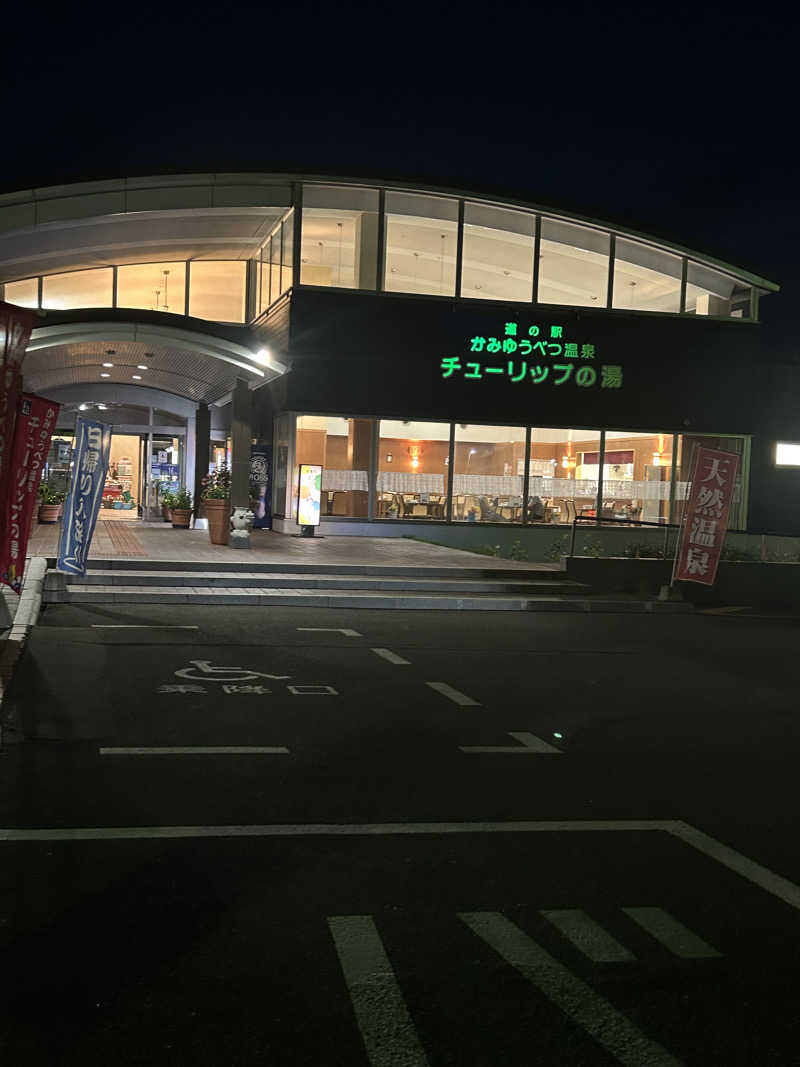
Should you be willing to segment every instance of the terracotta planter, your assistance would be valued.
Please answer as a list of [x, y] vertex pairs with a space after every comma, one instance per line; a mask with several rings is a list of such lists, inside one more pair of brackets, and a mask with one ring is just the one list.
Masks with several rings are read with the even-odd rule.
[[43, 504], [39, 506], [38, 515], [38, 521], [42, 524], [56, 524], [60, 518], [62, 507], [60, 504]]
[[191, 509], [181, 509], [173, 508], [171, 511], [171, 519], [173, 528], [189, 528], [191, 516], [192, 512]]
[[227, 545], [229, 540], [230, 530], [230, 499], [207, 499], [204, 503], [209, 526], [210, 541], [214, 544]]
[[173, 521], [172, 510], [171, 508], [166, 506], [162, 506], [162, 515], [165, 522], [170, 523]]

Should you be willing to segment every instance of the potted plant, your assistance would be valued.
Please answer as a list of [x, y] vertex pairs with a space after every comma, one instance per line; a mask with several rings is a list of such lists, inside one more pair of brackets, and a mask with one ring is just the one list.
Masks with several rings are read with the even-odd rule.
[[60, 518], [65, 495], [55, 491], [49, 483], [44, 482], [40, 485], [38, 493], [40, 503], [38, 511], [38, 522], [44, 524], [56, 524]]
[[161, 497], [162, 516], [165, 522], [172, 523], [172, 509], [175, 503], [176, 494], [170, 491], [165, 491]]
[[190, 524], [192, 509], [192, 499], [190, 494], [184, 489], [180, 489], [177, 494], [170, 494], [173, 498], [171, 510], [171, 519], [173, 528], [188, 528]]
[[201, 498], [204, 504], [209, 526], [209, 534], [211, 543], [224, 545], [228, 544], [230, 529], [230, 490], [231, 476], [227, 466], [223, 464], [219, 469], [202, 480], [203, 487]]

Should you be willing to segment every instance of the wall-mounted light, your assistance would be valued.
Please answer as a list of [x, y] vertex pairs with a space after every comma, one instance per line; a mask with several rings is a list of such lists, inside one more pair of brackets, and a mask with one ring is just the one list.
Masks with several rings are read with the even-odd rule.
[[393, 454], [391, 453], [387, 453], [385, 459], [386, 463], [392, 463], [393, 461]]
[[81, 403], [79, 406], [79, 410], [84, 411], [88, 409], [88, 405], [85, 403]]

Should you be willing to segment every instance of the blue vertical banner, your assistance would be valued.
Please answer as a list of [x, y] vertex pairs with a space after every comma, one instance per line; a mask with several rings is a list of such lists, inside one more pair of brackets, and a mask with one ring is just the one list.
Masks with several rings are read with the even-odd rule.
[[254, 514], [253, 529], [271, 529], [271, 504], [272, 444], [262, 442], [251, 445], [250, 476], [250, 486], [251, 506]]
[[101, 503], [109, 464], [111, 437], [111, 428], [104, 423], [78, 418], [76, 424], [74, 459], [70, 490], [65, 505], [57, 569], [75, 575], [85, 576], [87, 558]]

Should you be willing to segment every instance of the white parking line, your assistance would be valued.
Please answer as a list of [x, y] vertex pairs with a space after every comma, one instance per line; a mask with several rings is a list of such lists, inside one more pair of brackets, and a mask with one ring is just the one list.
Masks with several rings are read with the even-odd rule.
[[166, 629], [189, 630], [199, 630], [199, 626], [195, 625], [150, 624], [91, 624], [91, 628], [96, 629]]
[[147, 747], [139, 746], [137, 747], [103, 747], [99, 748], [99, 754], [104, 756], [115, 755], [202, 755], [221, 754], [225, 755], [238, 754], [289, 754], [288, 748], [275, 746], [199, 746]]
[[302, 627], [297, 627], [296, 630], [306, 632], [336, 632], [348, 637], [362, 637], [363, 635], [359, 632], [353, 629], [343, 628]]
[[460, 914], [466, 925], [588, 1033], [626, 1067], [680, 1067], [680, 1061], [643, 1033], [622, 1013], [543, 949], [512, 922], [499, 913], [478, 912]]
[[421, 1046], [400, 988], [376, 927], [370, 916], [337, 916], [328, 918], [328, 922], [371, 1067], [427, 1067], [428, 1061]]
[[438, 692], [460, 706], [480, 706], [479, 702], [476, 701], [443, 682], [429, 682], [424, 683], [429, 687]]
[[578, 909], [564, 909], [562, 910], [542, 910], [541, 914], [559, 930], [577, 949], [594, 962], [623, 962], [633, 960], [634, 955], [584, 912]]
[[534, 735], [526, 732], [509, 732], [509, 735], [521, 743], [513, 746], [459, 746], [462, 752], [475, 754], [486, 753], [519, 754], [563, 754], [563, 752]]
[[719, 958], [722, 954], [708, 944], [664, 910], [657, 907], [624, 907], [622, 911], [675, 955], [683, 958], [694, 959]]
[[375, 654], [393, 664], [400, 665], [410, 665], [410, 661], [407, 660], [398, 655], [387, 648], [370, 648]]

